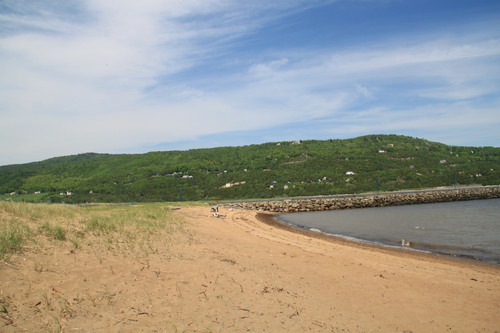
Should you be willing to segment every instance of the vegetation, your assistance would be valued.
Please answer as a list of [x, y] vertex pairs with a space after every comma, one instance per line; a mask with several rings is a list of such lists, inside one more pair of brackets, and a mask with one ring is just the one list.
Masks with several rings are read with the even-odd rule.
[[114, 205], [105, 204], [101, 205], [84, 206], [53, 204], [39, 204], [2, 201], [0, 205], [0, 260], [8, 260], [11, 254], [22, 251], [26, 246], [32, 246], [42, 245], [44, 241], [59, 241], [67, 244], [72, 250], [86, 245], [94, 249], [99, 244], [105, 244], [107, 250], [113, 250], [130, 251], [134, 253], [154, 253], [157, 249], [152, 248], [151, 241], [156, 237], [163, 239], [160, 243], [168, 246], [169, 237], [183, 230], [183, 222], [175, 218], [168, 204]]
[[[124, 155], [97, 154], [93, 153], [54, 158], [40, 162], [0, 167], [0, 192], [3, 199], [53, 203], [190, 201], [202, 200], [286, 197], [364, 192], [377, 190], [386, 191], [453, 185], [480, 184], [487, 185], [500, 184], [500, 148], [490, 147], [468, 147], [450, 146], [421, 139], [394, 135], [371, 135], [345, 140], [337, 140], [266, 143], [241, 147], [225, 147], [184, 151], [153, 152], [144, 154]], [[105, 228], [106, 222], [101, 220], [90, 222], [88, 228]]]

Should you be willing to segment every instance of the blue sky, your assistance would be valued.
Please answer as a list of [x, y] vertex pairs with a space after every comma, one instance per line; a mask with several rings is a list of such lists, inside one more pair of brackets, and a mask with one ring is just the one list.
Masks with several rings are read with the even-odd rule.
[[30, 162], [52, 157], [86, 152], [127, 153], [207, 147], [244, 145], [274, 141], [309, 139], [341, 139], [370, 134], [401, 134], [461, 146], [500, 146], [500, 0], [262, 0], [246, 1], [222, 0], [0, 0], [0, 165]]

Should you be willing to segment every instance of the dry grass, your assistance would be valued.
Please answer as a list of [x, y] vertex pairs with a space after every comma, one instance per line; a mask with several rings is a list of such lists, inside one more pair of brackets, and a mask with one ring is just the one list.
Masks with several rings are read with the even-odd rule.
[[170, 204], [164, 203], [147, 204], [135, 205], [116, 205], [106, 204], [87, 206], [36, 204], [8, 202], [0, 202], [0, 260], [8, 261], [11, 255], [32, 248], [39, 250], [56, 244], [78, 249], [84, 246], [95, 249], [104, 246], [106, 250], [120, 250], [124, 252], [134, 252], [151, 253], [159, 250], [152, 247], [152, 240], [163, 237], [167, 246], [169, 240], [177, 233], [184, 231], [183, 222], [175, 218]]
[[[118, 297], [126, 305], [130, 295], [135, 295], [134, 289], [129, 290], [127, 284], [141, 278], [141, 274], [155, 272], [150, 276], [158, 278], [165, 268], [163, 264], [175, 255], [175, 244], [189, 244], [194, 236], [187, 229], [184, 221], [174, 211], [170, 203], [134, 204], [105, 204], [80, 206], [72, 205], [19, 203], [15, 202], [0, 202], [0, 263], [2, 270], [0, 282], [0, 331], [30, 331], [25, 326], [51, 332], [65, 331], [69, 321], [86, 319], [94, 310], [111, 311], [110, 315], [114, 315], [115, 301]], [[194, 203], [176, 204], [175, 206], [187, 207]], [[122, 309], [128, 309], [121, 303]]]

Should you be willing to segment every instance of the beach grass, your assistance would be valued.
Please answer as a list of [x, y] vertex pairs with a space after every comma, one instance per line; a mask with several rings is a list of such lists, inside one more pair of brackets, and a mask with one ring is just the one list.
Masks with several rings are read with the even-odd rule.
[[[172, 211], [172, 204], [167, 203], [129, 204], [114, 205], [110, 204], [88, 205], [38, 204], [15, 202], [0, 202], [0, 260], [8, 261], [11, 255], [22, 251], [33, 246], [39, 247], [48, 242], [58, 242], [76, 249], [80, 248], [84, 244], [91, 247], [102, 244], [106, 244], [106, 249], [127, 249], [127, 251], [140, 249], [144, 252], [153, 252], [158, 249], [151, 249], [149, 240], [158, 237], [163, 237], [167, 242], [173, 235], [184, 232], [183, 221]], [[194, 203], [180, 205], [185, 207]]]
[[0, 259], [2, 260], [6, 259], [9, 254], [15, 252], [21, 251], [26, 241], [31, 238], [31, 233], [30, 229], [26, 224], [20, 223], [14, 218], [2, 219], [0, 225]]

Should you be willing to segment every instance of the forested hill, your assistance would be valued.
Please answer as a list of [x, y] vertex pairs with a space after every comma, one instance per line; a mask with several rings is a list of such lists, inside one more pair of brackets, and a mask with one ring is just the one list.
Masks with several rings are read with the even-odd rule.
[[352, 139], [319, 141], [279, 142], [239, 147], [228, 147], [119, 155], [90, 153], [49, 159], [41, 162], [0, 167], [0, 194], [2, 199], [56, 202], [120, 202], [198, 200], [286, 197], [382, 191], [471, 184], [494, 185], [500, 184], [500, 148], [450, 146], [421, 139], [392, 135], [371, 135]]

